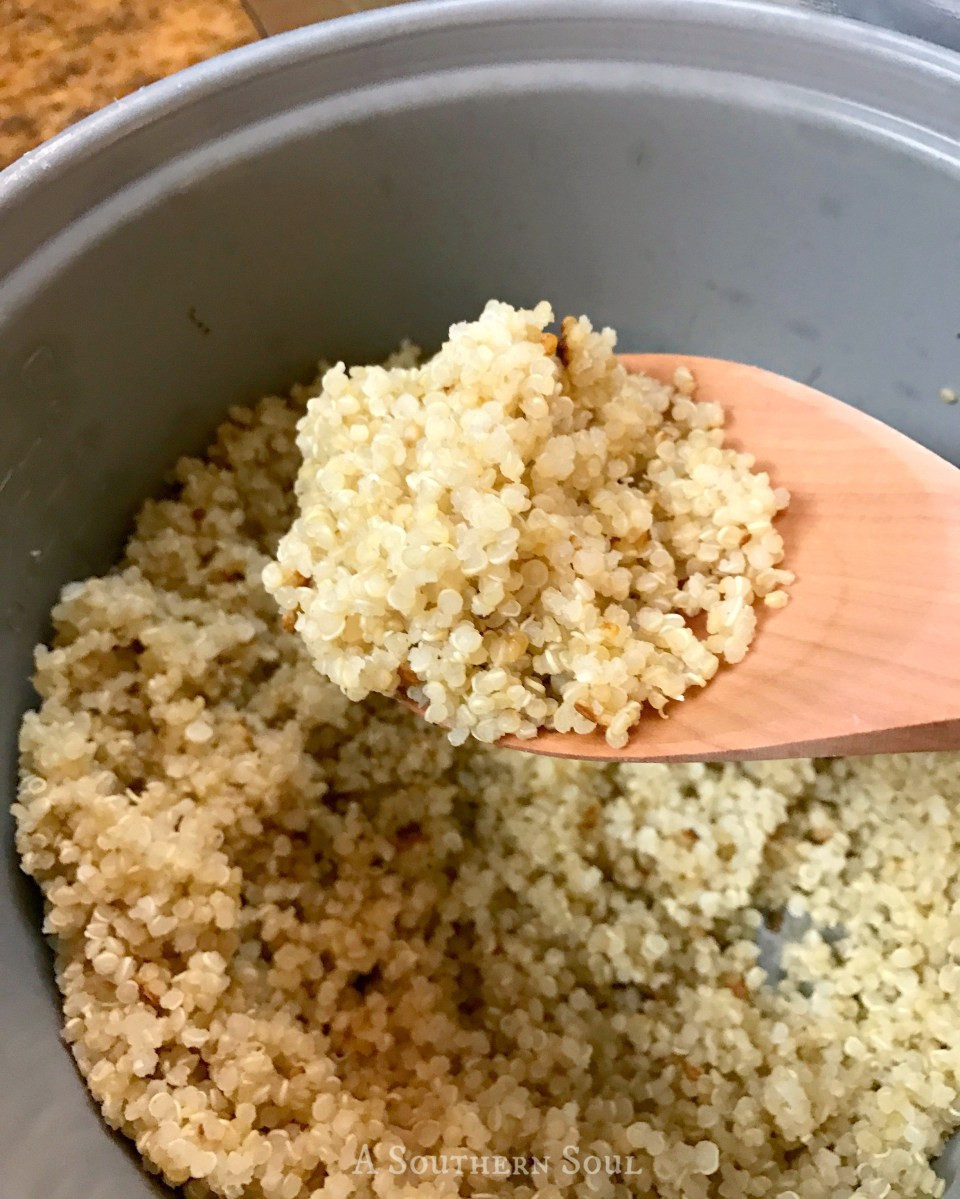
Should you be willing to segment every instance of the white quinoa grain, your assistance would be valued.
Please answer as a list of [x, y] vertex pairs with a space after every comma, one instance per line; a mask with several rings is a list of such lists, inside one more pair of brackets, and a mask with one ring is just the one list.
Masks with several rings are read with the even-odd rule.
[[[176, 498], [146, 504], [118, 570], [66, 588], [53, 614], [55, 643], [36, 654], [40, 709], [23, 719], [17, 842], [23, 865], [43, 888], [64, 1008], [64, 1035], [107, 1121], [134, 1139], [147, 1164], [193, 1199], [413, 1199], [413, 1195], [639, 1199], [840, 1199], [942, 1195], [929, 1161], [960, 1120], [960, 973], [960, 757], [944, 754], [816, 762], [610, 766], [535, 758], [449, 740], [387, 699], [353, 704], [317, 673], [299, 636], [283, 631], [260, 576], [294, 517], [295, 428], [306, 394], [234, 412], [206, 458], [178, 464]], [[391, 1148], [413, 1154], [550, 1158], [546, 1177], [422, 1176], [389, 1173]], [[758, 965], [757, 928], [794, 921], [798, 930], [774, 987]], [[516, 630], [496, 669], [506, 670], [531, 633]], [[563, 1173], [565, 1146], [599, 1171]], [[518, 570], [531, 587], [546, 588], [540, 560]], [[355, 1172], [364, 1144], [382, 1173]], [[596, 648], [578, 650], [584, 670], [596, 670]], [[196, 720], [211, 730], [205, 741], [188, 738]], [[606, 1173], [619, 1154], [632, 1172]], [[443, 598], [453, 629], [462, 609]], [[677, 628], [654, 611], [650, 628]]]
[[[753, 468], [753, 457], [725, 446], [721, 407], [696, 401], [694, 375], [680, 367], [672, 387], [626, 371], [615, 356], [613, 330], [595, 331], [587, 318], [565, 318], [561, 340], [543, 331], [554, 315], [547, 303], [523, 311], [492, 300], [476, 322], [454, 325], [439, 354], [420, 366], [333, 368], [325, 374], [298, 427], [297, 444], [304, 458], [296, 483], [298, 512], [262, 578], [290, 627], [294, 623], [319, 671], [355, 700], [405, 689], [432, 722], [449, 724], [455, 745], [465, 731], [483, 741], [533, 736], [539, 727], [586, 732], [602, 728], [611, 746], [624, 746], [645, 705], [660, 711], [690, 688], [706, 686], [722, 660], [733, 664], [745, 658], [757, 630], [752, 606], [768, 597], [772, 609], [786, 602], [782, 539], [771, 523], [789, 497]], [[478, 702], [476, 685], [493, 664], [503, 668], [503, 683]], [[693, 620], [706, 613], [708, 635], [697, 634]], [[534, 680], [545, 688], [533, 705], [528, 684]]]

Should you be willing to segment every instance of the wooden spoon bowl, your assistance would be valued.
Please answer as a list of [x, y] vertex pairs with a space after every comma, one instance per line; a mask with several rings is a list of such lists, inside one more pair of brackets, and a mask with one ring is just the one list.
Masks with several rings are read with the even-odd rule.
[[791, 758], [960, 748], [960, 470], [868, 415], [814, 389], [757, 367], [714, 359], [672, 354], [623, 355], [625, 366], [669, 383], [680, 364], [694, 371], [699, 397], [724, 406], [728, 442], [751, 453], [777, 486], [789, 488], [792, 502], [776, 523], [787, 545], [784, 566], [797, 574], [786, 608], [773, 611], [760, 607], [757, 637], [743, 663], [722, 668], [710, 683], [668, 706], [666, 719], [647, 708], [623, 749], [611, 749], [600, 732], [584, 735], [543, 730], [533, 739], [504, 738], [499, 745], [550, 755], [599, 760], [666, 761]]

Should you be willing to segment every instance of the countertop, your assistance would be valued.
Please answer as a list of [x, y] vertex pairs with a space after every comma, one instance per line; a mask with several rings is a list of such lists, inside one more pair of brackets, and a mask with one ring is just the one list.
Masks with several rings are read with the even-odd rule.
[[0, 167], [87, 114], [153, 80], [254, 39], [257, 33], [239, 0], [0, 0]]

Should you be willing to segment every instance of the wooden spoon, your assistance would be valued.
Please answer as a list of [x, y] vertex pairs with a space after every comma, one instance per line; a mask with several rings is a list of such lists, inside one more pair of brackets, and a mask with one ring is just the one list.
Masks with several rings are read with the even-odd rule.
[[813, 389], [757, 367], [714, 359], [672, 354], [623, 355], [623, 364], [669, 384], [678, 365], [689, 366], [696, 378], [698, 399], [716, 401], [725, 408], [727, 441], [752, 453], [777, 486], [789, 488], [792, 502], [776, 523], [787, 545], [784, 566], [797, 574], [786, 608], [773, 611], [758, 607], [759, 625], [756, 639], [743, 663], [721, 668], [712, 681], [668, 706], [666, 719], [647, 708], [623, 750], [611, 749], [600, 731], [586, 735], [542, 730], [534, 739], [505, 738], [498, 744], [537, 753], [572, 758], [650, 762], [761, 759], [960, 749], [960, 470], [872, 417]]

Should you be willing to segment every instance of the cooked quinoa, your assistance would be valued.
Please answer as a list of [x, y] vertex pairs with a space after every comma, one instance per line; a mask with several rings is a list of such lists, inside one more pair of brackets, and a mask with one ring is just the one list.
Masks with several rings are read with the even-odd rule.
[[[67, 588], [54, 612], [55, 644], [36, 655], [41, 708], [23, 719], [18, 844], [24, 867], [42, 886], [64, 1002], [64, 1036], [108, 1121], [132, 1137], [148, 1165], [189, 1194], [256, 1199], [421, 1199], [492, 1193], [518, 1199], [744, 1199], [921, 1199], [943, 1190], [927, 1163], [960, 1118], [960, 757], [950, 755], [745, 765], [625, 766], [555, 761], [449, 740], [387, 699], [352, 703], [316, 672], [299, 636], [283, 630], [260, 575], [293, 515], [300, 395], [233, 412], [206, 458], [179, 463], [177, 498], [148, 503], [117, 571]], [[802, 931], [771, 982], [758, 962], [757, 938], [782, 921]], [[474, 1172], [470, 1159], [508, 1158], [509, 1177]], [[534, 1156], [550, 1169], [528, 1177], [514, 1169]]]
[[454, 325], [442, 349], [426, 363], [329, 369], [299, 426], [298, 513], [263, 581], [303, 639], [317, 668], [352, 700], [404, 690], [430, 721], [448, 726], [451, 743], [533, 737], [540, 728], [587, 733], [599, 727], [612, 747], [624, 746], [645, 705], [658, 711], [713, 678], [721, 662], [741, 662], [755, 636], [757, 602], [782, 607], [791, 575], [778, 567], [785, 549], [772, 521], [789, 497], [755, 467], [753, 456], [724, 446], [722, 407], [696, 400], [693, 375], [681, 368], [672, 387], [627, 371], [614, 355], [614, 331], [595, 332], [587, 318], [565, 318], [560, 339], [545, 330], [554, 317], [547, 302], [525, 311], [492, 300], [476, 322]]

